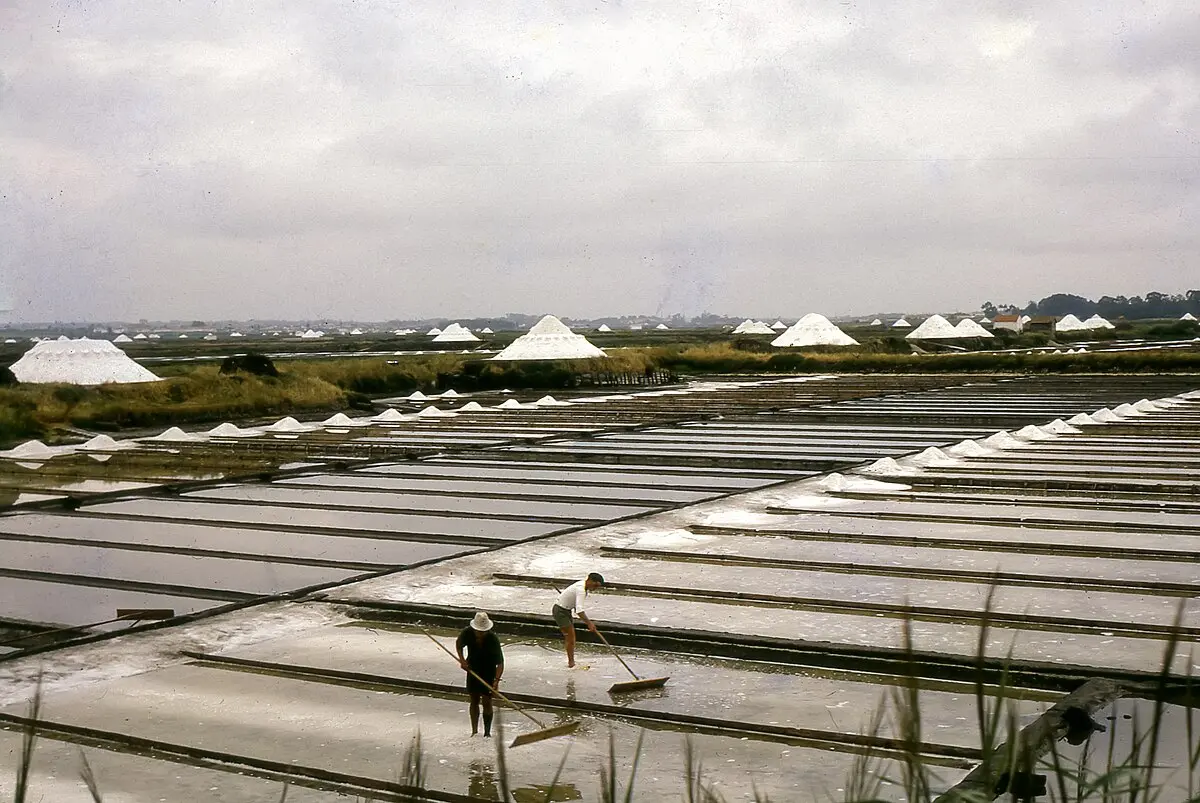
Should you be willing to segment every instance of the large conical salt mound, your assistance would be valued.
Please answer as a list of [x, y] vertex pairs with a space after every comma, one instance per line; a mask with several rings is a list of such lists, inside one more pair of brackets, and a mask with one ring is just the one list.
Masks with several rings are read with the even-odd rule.
[[1067, 332], [1080, 331], [1085, 328], [1082, 321], [1073, 314], [1068, 314], [1055, 323], [1055, 332]]
[[858, 342], [846, 334], [824, 316], [816, 313], [808, 313], [795, 324], [787, 329], [770, 344], [775, 347], [834, 346], [858, 346]]
[[876, 318], [870, 322], [869, 326], [883, 326], [883, 322], [880, 318]]
[[158, 377], [134, 361], [112, 342], [82, 338], [78, 340], [42, 341], [30, 348], [10, 369], [20, 383], [47, 384], [99, 385], [113, 383], [135, 383], [160, 381]]
[[491, 360], [498, 361], [571, 360], [606, 357], [605, 352], [591, 344], [584, 336], [574, 333], [554, 315], [546, 315], [525, 334], [519, 337]]
[[910, 333], [906, 335], [906, 339], [912, 340], [931, 339], [957, 339], [963, 337], [948, 320], [940, 315], [934, 315], [929, 317]]
[[961, 338], [994, 338], [993, 333], [989, 331], [973, 320], [969, 318], [964, 318], [954, 327]]
[[432, 327], [426, 334], [429, 336], [437, 336], [442, 334], [442, 330], [437, 327]]
[[437, 343], [446, 342], [479, 342], [480, 338], [475, 335], [468, 329], [455, 322], [447, 326], [438, 334], [434, 337], [433, 342]]
[[892, 328], [911, 328], [911, 324], [904, 318], [900, 318], [892, 324]]
[[1080, 328], [1087, 330], [1092, 330], [1103, 329], [1110, 330], [1116, 328], [1113, 324], [1098, 314], [1095, 314], [1090, 317], [1081, 323]]
[[1188, 312], [1181, 316], [1179, 320], [1184, 321], [1189, 321], [1193, 322], [1198, 320], [1192, 313]]
[[770, 325], [770, 328], [775, 331], [783, 331], [789, 327], [778, 318], [774, 323]]
[[128, 343], [132, 342], [132, 338], [123, 333], [118, 335], [114, 338], [112, 342], [117, 343]]
[[598, 327], [597, 332], [606, 333], [611, 333], [613, 330], [606, 324], [602, 324]]

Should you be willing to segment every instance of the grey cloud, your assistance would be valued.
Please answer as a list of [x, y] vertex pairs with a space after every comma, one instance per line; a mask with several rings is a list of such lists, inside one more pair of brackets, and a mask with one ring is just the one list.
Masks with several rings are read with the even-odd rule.
[[1057, 291], [1092, 293], [1187, 289], [1198, 255], [1198, 117], [1186, 25], [1164, 24], [1187, 9], [1161, 0], [1159, 20], [1142, 23], [1127, 12], [1048, 8], [1043, 4], [922, 2], [890, 10], [864, 4], [740, 4], [713, 8], [670, 2], [539, 7], [507, 0], [432, 5], [307, 0], [274, 6], [186, 2], [148, 12], [138, 4], [25, 6], [17, 27], [0, 32], [0, 267], [11, 275], [22, 319], [265, 316], [377, 318], [541, 310], [576, 316], [621, 312], [840, 313], [904, 307], [919, 311], [1033, 297]]

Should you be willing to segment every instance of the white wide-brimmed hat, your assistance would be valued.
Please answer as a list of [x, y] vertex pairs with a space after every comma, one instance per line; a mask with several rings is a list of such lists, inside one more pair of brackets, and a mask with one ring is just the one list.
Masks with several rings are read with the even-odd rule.
[[487, 631], [493, 628], [493, 623], [486, 612], [477, 612], [470, 624], [470, 627], [478, 631]]

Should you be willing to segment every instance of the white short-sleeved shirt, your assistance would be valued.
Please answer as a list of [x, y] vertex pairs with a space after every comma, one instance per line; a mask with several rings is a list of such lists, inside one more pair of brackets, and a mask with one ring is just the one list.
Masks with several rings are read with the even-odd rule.
[[566, 610], [581, 613], [585, 612], [585, 604], [587, 596], [587, 591], [585, 587], [586, 580], [580, 580], [567, 587], [561, 594], [556, 604]]

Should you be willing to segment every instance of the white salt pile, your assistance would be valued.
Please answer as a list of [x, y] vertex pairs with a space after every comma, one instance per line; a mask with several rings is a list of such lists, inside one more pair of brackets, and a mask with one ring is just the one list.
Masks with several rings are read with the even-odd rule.
[[39, 440], [32, 440], [23, 443], [12, 449], [0, 452], [0, 456], [15, 459], [46, 460], [65, 452], [48, 446]]
[[777, 319], [774, 323], [770, 325], [770, 329], [777, 331], [782, 331], [788, 328], [781, 320]]
[[177, 427], [171, 427], [158, 435], [140, 440], [167, 442], [198, 442], [205, 439], [199, 435], [186, 432]]
[[911, 465], [923, 467], [946, 466], [956, 465], [959, 461], [951, 457], [936, 447], [930, 447], [918, 453], [902, 458], [899, 462], [906, 465]]
[[264, 431], [272, 433], [297, 433], [310, 431], [313, 427], [307, 424], [303, 424], [293, 417], [288, 416], [283, 418], [264, 428]]
[[1162, 411], [1163, 407], [1146, 399], [1141, 399], [1133, 404], [1134, 409], [1141, 412], [1153, 412]]
[[613, 331], [607, 324], [602, 324], [598, 327], [597, 332], [605, 333], [609, 333]]
[[603, 351], [591, 344], [584, 336], [574, 333], [554, 315], [546, 315], [525, 334], [515, 340], [491, 360], [504, 361], [568, 360], [598, 358], [608, 356]]
[[1081, 323], [1081, 328], [1087, 330], [1105, 329], [1108, 330], [1115, 329], [1114, 325], [1106, 319], [1097, 314], [1095, 314]]
[[812, 346], [849, 346], [858, 345], [858, 342], [846, 334], [824, 316], [816, 313], [808, 313], [795, 324], [790, 327], [771, 342], [772, 346], [782, 348]]
[[415, 415], [419, 418], [435, 418], [456, 417], [459, 413], [441, 410], [435, 406], [430, 406], [423, 409]]
[[122, 441], [117, 441], [110, 436], [105, 434], [100, 434], [90, 439], [78, 447], [80, 450], [89, 451], [113, 451], [134, 448], [136, 448], [136, 444], [128, 440]]
[[1137, 409], [1132, 405], [1125, 403], [1113, 408], [1113, 412], [1124, 418], [1128, 418], [1139, 417], [1145, 415], [1142, 411]]
[[1069, 434], [1078, 434], [1082, 431], [1062, 419], [1058, 418], [1041, 427], [1042, 430], [1058, 435]]
[[1057, 436], [1045, 431], [1034, 425], [1028, 425], [1017, 430], [1013, 434], [1014, 436], [1025, 440], [1036, 441], [1041, 441], [1053, 439]]
[[481, 334], [493, 334], [494, 332], [492, 329], [488, 327], [484, 327], [484, 328], [480, 330]]
[[1055, 331], [1060, 332], [1065, 332], [1080, 331], [1085, 329], [1083, 323], [1079, 318], [1072, 314], [1068, 314], [1055, 323]]
[[1192, 313], [1188, 312], [1181, 316], [1179, 320], [1184, 321], [1197, 321], [1197, 319]]
[[499, 405], [498, 404], [498, 409], [517, 409], [523, 407], [518, 400], [514, 399], [509, 399]]
[[657, 330], [668, 330], [669, 328], [666, 324], [660, 323], [654, 328]]
[[936, 314], [929, 317], [910, 333], [906, 335], [906, 339], [911, 340], [934, 339], [957, 339], [961, 336], [952, 324], [942, 316]]
[[892, 324], [892, 328], [911, 328], [911, 325], [906, 319], [902, 318]]
[[947, 448], [945, 452], [958, 457], [980, 457], [988, 455], [993, 452], [974, 440], [966, 439]]
[[960, 338], [994, 338], [994, 334], [970, 318], [964, 318], [954, 327]]
[[415, 402], [418, 401], [425, 401], [429, 400], [429, 397], [419, 390], [416, 390], [405, 398], [406, 400]]
[[1017, 448], [1025, 445], [1024, 442], [1014, 437], [1007, 431], [999, 431], [981, 440], [986, 447], [1002, 450]]
[[133, 339], [123, 333], [116, 336], [113, 340], [114, 343], [131, 343]]
[[468, 329], [455, 322], [449, 325], [434, 337], [433, 342], [437, 343], [448, 342], [479, 342], [480, 338], [475, 335]]
[[471, 401], [461, 407], [459, 411], [462, 412], [470, 412], [485, 411], [487, 408], [475, 401]]
[[350, 427], [369, 426], [366, 421], [357, 420], [350, 417], [340, 412], [321, 422], [323, 426], [330, 427]]
[[426, 334], [429, 336], [436, 336], [441, 334], [442, 330], [436, 327], [432, 327]]
[[1091, 414], [1091, 419], [1097, 423], [1112, 423], [1124, 420], [1123, 416], [1119, 415], [1109, 408], [1104, 407]]
[[907, 467], [901, 464], [891, 457], [885, 457], [875, 461], [869, 465], [860, 469], [860, 473], [888, 475], [917, 473], [915, 467]]
[[243, 429], [232, 423], [225, 422], [207, 431], [206, 435], [224, 437], [245, 437], [262, 435], [262, 431], [254, 429]]
[[733, 330], [733, 334], [775, 334], [774, 330], [764, 322], [746, 319]]
[[442, 398], [451, 398], [458, 397], [460, 394], [453, 389], [448, 389], [440, 394]]
[[137, 363], [110, 341], [82, 338], [78, 340], [42, 341], [32, 347], [9, 368], [20, 383], [89, 385], [139, 383], [161, 381], [158, 377]]
[[881, 319], [877, 318], [871, 321], [870, 326], [882, 326], [883, 322]]
[[389, 408], [372, 418], [371, 421], [382, 422], [398, 422], [407, 420], [407, 417], [395, 408]]
[[551, 395], [547, 395], [540, 398], [533, 403], [539, 406], [569, 406], [570, 402], [561, 401], [556, 399]]

